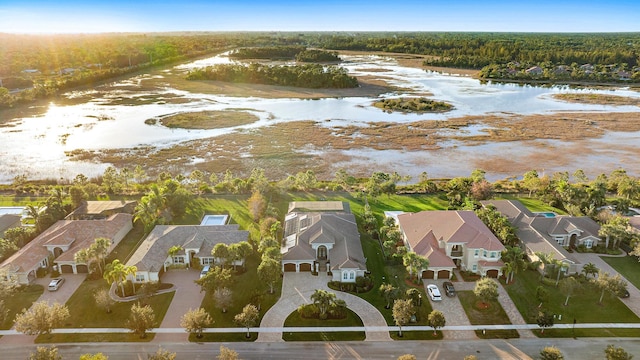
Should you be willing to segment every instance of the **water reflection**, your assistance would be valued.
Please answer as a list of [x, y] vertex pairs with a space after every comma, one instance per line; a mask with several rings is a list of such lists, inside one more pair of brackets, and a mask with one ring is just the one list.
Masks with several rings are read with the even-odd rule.
[[[639, 98], [640, 93], [625, 89], [572, 89], [566, 86], [543, 87], [488, 83], [482, 84], [477, 80], [467, 77], [450, 75], [399, 66], [394, 59], [377, 56], [345, 56], [345, 65], [353, 74], [382, 77], [392, 85], [420, 93], [430, 93], [434, 99], [451, 103], [456, 107], [453, 111], [442, 114], [411, 114], [387, 113], [370, 105], [377, 98], [359, 97], [306, 100], [289, 98], [273, 99], [254, 97], [239, 97], [194, 93], [175, 89], [166, 83], [163, 87], [145, 88], [147, 80], [164, 78], [162, 74], [183, 73], [193, 68], [231, 62], [226, 56], [216, 56], [171, 68], [157, 73], [137, 76], [93, 90], [66, 93], [70, 104], [51, 103], [43, 114], [31, 117], [11, 119], [0, 130], [1, 147], [0, 182], [9, 182], [15, 175], [26, 174], [30, 177], [72, 177], [81, 172], [91, 176], [100, 173], [106, 165], [68, 162], [63, 152], [78, 149], [132, 148], [138, 146], [167, 146], [188, 140], [217, 136], [242, 128], [256, 128], [280, 122], [304, 120], [315, 120], [328, 127], [349, 125], [364, 126], [372, 122], [407, 123], [420, 120], [441, 120], [470, 115], [485, 115], [498, 113], [535, 114], [564, 111], [601, 111], [618, 112], [639, 111], [636, 106], [612, 106], [569, 103], [552, 99], [553, 94], [568, 92], [611, 94]], [[255, 123], [224, 129], [199, 130], [169, 129], [157, 124], [149, 125], [144, 121], [177, 113], [232, 109], [244, 109], [260, 118]], [[413, 153], [385, 153], [370, 149], [371, 155], [365, 151], [345, 152], [350, 155], [367, 159], [375, 152], [378, 163], [381, 156], [391, 163], [405, 163], [409, 169], [418, 157]], [[443, 176], [452, 176], [446, 168], [429, 170]], [[483, 128], [470, 128], [461, 132], [468, 135], [476, 133]], [[405, 94], [391, 92], [380, 97], [397, 97]], [[610, 142], [619, 141], [613, 134]], [[465, 153], [459, 148], [458, 153]]]

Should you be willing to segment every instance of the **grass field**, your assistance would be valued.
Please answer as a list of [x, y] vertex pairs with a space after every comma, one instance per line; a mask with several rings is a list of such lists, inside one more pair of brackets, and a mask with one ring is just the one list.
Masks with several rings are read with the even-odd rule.
[[600, 258], [611, 266], [622, 275], [637, 288], [640, 288], [640, 263], [637, 257], [633, 256], [617, 257], [608, 257], [604, 256]]
[[[130, 314], [130, 309], [134, 302], [126, 302], [116, 303], [112, 308], [112, 312], [108, 314], [103, 310], [96, 308], [95, 301], [93, 297], [94, 292], [100, 289], [107, 289], [108, 285], [105, 280], [87, 280], [82, 283], [78, 289], [65, 304], [69, 308], [70, 318], [62, 327], [69, 328], [105, 328], [114, 327], [119, 328], [123, 327]], [[170, 292], [164, 294], [153, 296], [147, 302], [153, 309], [156, 316], [156, 321], [158, 325], [161, 323], [174, 296], [174, 292]]]
[[[216, 307], [211, 295], [207, 293], [202, 303], [201, 307], [208, 311], [215, 322], [211, 327], [239, 327], [234, 321], [235, 315], [241, 312], [243, 307], [248, 304], [260, 305], [260, 318], [255, 326], [259, 325], [261, 319], [268, 309], [270, 309], [280, 297], [281, 285], [279, 281], [274, 287], [274, 294], [269, 294], [269, 290], [268, 286], [260, 281], [257, 275], [257, 269], [260, 259], [259, 254], [255, 253], [246, 259], [246, 264], [247, 270], [243, 273], [232, 276], [233, 282], [231, 287], [233, 299], [232, 305], [228, 308], [226, 313], [222, 313], [220, 309]], [[205, 333], [198, 341], [245, 341], [245, 333], [235, 333], [221, 334]]]
[[[598, 303], [601, 293], [593, 284], [586, 283], [569, 299], [568, 306], [564, 306], [565, 297], [556, 287], [543, 284], [540, 280], [540, 274], [535, 271], [527, 271], [517, 274], [515, 281], [505, 287], [507, 291], [525, 320], [529, 323], [535, 323], [535, 317], [541, 309], [562, 316], [562, 320], [556, 320], [556, 323], [571, 324], [575, 318], [578, 323], [638, 323], [640, 319], [620, 301], [617, 297], [606, 294], [603, 300], [603, 304]], [[536, 296], [536, 290], [537, 286], [542, 286], [548, 290], [550, 294], [549, 300], [543, 304], [542, 308], [538, 308], [539, 302]]]
[[19, 288], [12, 296], [5, 299], [5, 307], [8, 311], [4, 321], [0, 325], [0, 329], [7, 330], [11, 328], [16, 315], [26, 308], [27, 309], [41, 296], [44, 291], [43, 285], [31, 285]]
[[[489, 306], [485, 308], [478, 306], [480, 299], [476, 297], [472, 291], [459, 291], [457, 294], [471, 325], [488, 325], [511, 324], [511, 321], [499, 302], [496, 300], [488, 302]], [[519, 338], [518, 330], [487, 330], [485, 331], [477, 330], [476, 335], [481, 338]]]

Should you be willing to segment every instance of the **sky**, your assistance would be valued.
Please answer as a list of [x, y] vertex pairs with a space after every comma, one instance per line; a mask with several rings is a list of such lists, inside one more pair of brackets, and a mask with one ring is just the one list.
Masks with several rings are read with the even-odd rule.
[[0, 33], [76, 33], [196, 31], [458, 31], [513, 32], [640, 32], [640, 0], [569, 0], [508, 1], [500, 0], [487, 1], [455, 0], [356, 0], [352, 1], [320, 0], [276, 0], [268, 1], [246, 0], [199, 0], [165, 1], [108, 0], [104, 1], [80, 0], [35, 1], [27, 0], [0, 0]]

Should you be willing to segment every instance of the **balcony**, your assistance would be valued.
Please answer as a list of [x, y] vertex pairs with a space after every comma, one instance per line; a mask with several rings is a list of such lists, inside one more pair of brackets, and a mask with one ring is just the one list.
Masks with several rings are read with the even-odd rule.
[[463, 255], [463, 251], [461, 250], [452, 250], [450, 256], [451, 257], [462, 257]]

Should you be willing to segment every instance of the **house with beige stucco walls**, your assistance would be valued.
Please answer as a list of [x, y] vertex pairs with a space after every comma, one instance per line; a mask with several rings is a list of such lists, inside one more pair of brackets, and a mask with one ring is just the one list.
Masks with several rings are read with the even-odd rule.
[[61, 220], [56, 222], [17, 252], [0, 264], [0, 268], [6, 268], [10, 274], [16, 278], [20, 284], [29, 284], [35, 280], [38, 269], [56, 265], [61, 273], [89, 273], [89, 264], [75, 262], [75, 254], [80, 250], [88, 248], [98, 238], [108, 238], [112, 243], [107, 252], [111, 252], [133, 227], [131, 214], [115, 214], [105, 219], [99, 220]]
[[427, 269], [422, 270], [422, 279], [451, 279], [455, 268], [488, 277], [499, 277], [502, 273], [501, 253], [505, 247], [477, 216], [473, 211], [422, 211], [417, 213], [405, 213], [396, 215], [398, 226], [402, 234], [404, 243], [408, 251], [412, 251], [430, 261]]
[[281, 248], [282, 258], [282, 270], [293, 272], [310, 272], [331, 274], [331, 280], [348, 283], [355, 283], [357, 277], [366, 275], [366, 260], [363, 252], [355, 217], [351, 212], [348, 202], [332, 201], [307, 202], [290, 202], [284, 225], [284, 237]]

